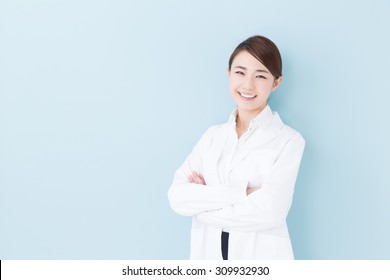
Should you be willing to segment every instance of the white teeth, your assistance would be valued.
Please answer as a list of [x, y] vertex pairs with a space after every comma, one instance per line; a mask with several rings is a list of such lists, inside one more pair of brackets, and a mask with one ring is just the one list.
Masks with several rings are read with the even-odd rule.
[[250, 95], [242, 93], [238, 93], [245, 98], [254, 98], [257, 96], [255, 95]]

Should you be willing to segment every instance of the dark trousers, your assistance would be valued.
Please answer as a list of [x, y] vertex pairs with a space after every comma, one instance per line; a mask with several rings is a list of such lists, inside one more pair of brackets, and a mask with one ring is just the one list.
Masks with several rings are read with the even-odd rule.
[[228, 249], [229, 233], [227, 232], [222, 231], [221, 238], [221, 248], [223, 260], [228, 260]]

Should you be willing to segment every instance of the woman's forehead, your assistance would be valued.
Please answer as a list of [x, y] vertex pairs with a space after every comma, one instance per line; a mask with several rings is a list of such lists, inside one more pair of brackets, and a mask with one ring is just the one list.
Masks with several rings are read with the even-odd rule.
[[256, 70], [262, 71], [267, 70], [268, 73], [270, 71], [256, 58], [248, 52], [244, 50], [243, 50], [234, 57], [232, 64], [232, 68], [240, 68], [246, 70], [253, 70], [258, 71]]

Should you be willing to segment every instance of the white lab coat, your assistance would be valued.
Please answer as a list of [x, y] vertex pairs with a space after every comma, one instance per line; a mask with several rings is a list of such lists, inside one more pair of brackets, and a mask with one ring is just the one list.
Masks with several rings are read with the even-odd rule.
[[[172, 209], [178, 214], [192, 217], [191, 242], [191, 259], [222, 259], [221, 250], [221, 230], [230, 232], [228, 259], [293, 259], [294, 257], [287, 227], [286, 220], [292, 201], [295, 183], [305, 143], [301, 135], [291, 128], [283, 124], [277, 113], [273, 113], [268, 105], [256, 118], [257, 122], [248, 138], [230, 168], [227, 175], [228, 180], [221, 181], [222, 176], [218, 172], [218, 162], [229, 132], [235, 128], [235, 118], [233, 113], [228, 123], [210, 127], [201, 138], [183, 164], [176, 172], [173, 182], [168, 192], [168, 198]], [[188, 182], [188, 177], [194, 170], [204, 175], [206, 186]], [[247, 197], [246, 192], [247, 185], [261, 188]]]

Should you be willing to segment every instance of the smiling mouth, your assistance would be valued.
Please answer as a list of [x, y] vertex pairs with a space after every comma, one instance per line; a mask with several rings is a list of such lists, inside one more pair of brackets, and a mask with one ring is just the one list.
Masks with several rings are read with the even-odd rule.
[[246, 99], [255, 99], [253, 98], [257, 97], [257, 95], [253, 95], [244, 93], [242, 93], [238, 91], [238, 94], [242, 97]]

